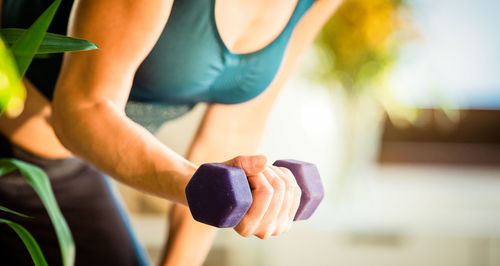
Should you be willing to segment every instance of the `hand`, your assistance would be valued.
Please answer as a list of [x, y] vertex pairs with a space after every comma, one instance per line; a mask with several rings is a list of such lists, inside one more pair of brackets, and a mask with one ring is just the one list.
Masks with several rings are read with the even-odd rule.
[[291, 227], [293, 220], [300, 203], [301, 191], [291, 171], [286, 168], [267, 165], [267, 157], [260, 155], [255, 156], [239, 156], [225, 162], [225, 164], [243, 169], [248, 179], [252, 194], [253, 202], [249, 209], [238, 225], [234, 228], [236, 232], [245, 237], [253, 235], [263, 239], [289, 231]]

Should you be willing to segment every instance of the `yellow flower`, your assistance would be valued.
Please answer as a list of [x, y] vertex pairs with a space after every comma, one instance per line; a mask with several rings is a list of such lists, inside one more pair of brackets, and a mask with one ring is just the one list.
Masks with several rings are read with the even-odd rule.
[[328, 55], [332, 60], [325, 60], [326, 64], [322, 69], [324, 78], [335, 78], [349, 91], [359, 89], [372, 81], [394, 62], [399, 46], [404, 42], [396, 39], [396, 33], [407, 31], [409, 21], [401, 18], [406, 14], [401, 0], [346, 0], [337, 11], [324, 28], [318, 39], [317, 43], [323, 55]]

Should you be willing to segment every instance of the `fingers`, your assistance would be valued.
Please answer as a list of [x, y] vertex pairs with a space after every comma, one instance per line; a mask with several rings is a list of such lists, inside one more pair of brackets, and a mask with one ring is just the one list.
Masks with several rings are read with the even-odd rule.
[[272, 235], [277, 235], [289, 230], [300, 202], [301, 193], [293, 175], [288, 169], [272, 166], [268, 166], [260, 173], [253, 176], [248, 176], [248, 178], [252, 192], [253, 202], [246, 214], [235, 229], [240, 235], [245, 236], [255, 235], [260, 238], [264, 239]]
[[259, 225], [267, 210], [270, 204], [273, 197], [274, 191], [273, 187], [269, 183], [263, 173], [258, 174], [253, 176], [248, 176], [248, 180], [252, 191], [253, 202], [245, 215], [239, 223], [234, 229], [242, 236], [247, 237], [253, 235]]
[[275, 170], [281, 172], [282, 176], [286, 183], [286, 189], [287, 197], [285, 197], [288, 201], [284, 205], [278, 219], [282, 222], [279, 223], [284, 227], [278, 229], [279, 233], [286, 232], [290, 230], [293, 221], [296, 213], [300, 204], [301, 195], [302, 193], [300, 187], [299, 187], [293, 174], [289, 169], [282, 167], [277, 167], [273, 166]]
[[265, 170], [267, 165], [267, 157], [263, 155], [254, 155], [250, 156], [238, 156], [232, 159], [225, 162], [224, 163], [224, 164], [236, 167], [243, 169], [246, 175], [249, 176], [257, 175], [258, 174]]
[[270, 204], [255, 233], [256, 236], [262, 239], [267, 238], [272, 235], [275, 235], [276, 229], [279, 225], [278, 215], [282, 210], [283, 206], [286, 187], [285, 188], [285, 183], [280, 175], [269, 166], [269, 167], [265, 169], [263, 173], [267, 180], [273, 188], [274, 193]]

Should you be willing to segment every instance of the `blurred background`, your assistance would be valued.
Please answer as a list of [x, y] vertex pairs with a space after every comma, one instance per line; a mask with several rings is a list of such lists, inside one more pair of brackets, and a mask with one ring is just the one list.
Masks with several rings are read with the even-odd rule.
[[[500, 50], [500, 24], [498, 18], [500, 2], [492, 0], [345, 0], [303, 59], [299, 69], [287, 84], [275, 105], [260, 150], [271, 160], [290, 158], [313, 162], [319, 167], [327, 195], [311, 220], [297, 222], [289, 233], [263, 241], [256, 238], [242, 238], [230, 229], [221, 229], [205, 265], [358, 265], [479, 266], [500, 265]], [[165, 238], [167, 202], [140, 195], [125, 187], [120, 187], [138, 235], [155, 263]], [[187, 115], [164, 125], [157, 135], [161, 140], [181, 154], [185, 154], [206, 106], [200, 105]]]

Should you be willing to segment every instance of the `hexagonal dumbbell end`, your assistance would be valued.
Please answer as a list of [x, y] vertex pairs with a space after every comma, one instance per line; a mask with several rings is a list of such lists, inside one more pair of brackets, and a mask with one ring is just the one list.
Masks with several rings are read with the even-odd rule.
[[190, 210], [194, 219], [200, 222], [221, 228], [236, 226], [248, 210], [253, 201], [247, 177], [242, 169], [219, 163], [208, 163], [200, 166], [195, 173], [188, 184], [185, 191]]
[[301, 188], [302, 194], [299, 207], [293, 220], [304, 220], [309, 218], [317, 208], [324, 196], [324, 190], [317, 167], [313, 164], [296, 160], [278, 160], [272, 165], [288, 168], [293, 173], [300, 188]]

